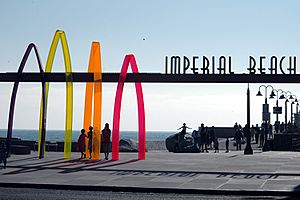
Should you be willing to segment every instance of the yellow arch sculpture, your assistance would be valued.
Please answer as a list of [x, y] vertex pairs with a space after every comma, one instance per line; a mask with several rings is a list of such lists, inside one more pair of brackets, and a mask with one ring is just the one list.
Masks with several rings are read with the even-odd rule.
[[[64, 58], [66, 78], [66, 116], [65, 129], [64, 152], [64, 158], [71, 158], [72, 132], [72, 128], [73, 106], [73, 87], [71, 73], [72, 72], [71, 61], [67, 42], [65, 34], [63, 30], [57, 30], [55, 34], [51, 45], [46, 64], [45, 72], [51, 72], [56, 51], [59, 40], [61, 40], [62, 49]], [[38, 154], [40, 158], [44, 157], [44, 152], [41, 151], [42, 140], [45, 140], [45, 136], [42, 136], [42, 121], [41, 116], [42, 112], [40, 112], [40, 116], [38, 146]], [[45, 93], [46, 98], [45, 112], [47, 111], [47, 107], [49, 87], [49, 83], [46, 81], [46, 95]], [[42, 111], [42, 107], [39, 109]]]
[[[88, 72], [94, 73], [94, 82], [87, 82], [86, 85], [85, 106], [84, 115], [84, 119], [83, 126], [86, 131], [86, 135], [89, 130], [89, 128], [92, 124], [92, 114], [93, 113], [93, 128], [94, 132], [92, 140], [92, 160], [100, 160], [101, 135], [100, 130], [101, 132], [102, 97], [102, 67], [101, 63], [100, 42], [93, 42], [91, 47], [89, 63]], [[90, 155], [88, 149], [88, 140], [86, 140], [86, 154], [88, 158]], [[93, 101], [93, 93], [94, 95], [94, 113], [92, 111]]]

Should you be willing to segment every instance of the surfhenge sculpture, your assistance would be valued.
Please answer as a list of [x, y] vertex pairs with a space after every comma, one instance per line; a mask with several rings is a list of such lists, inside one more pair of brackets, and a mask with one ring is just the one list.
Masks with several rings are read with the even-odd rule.
[[[71, 59], [65, 34], [63, 30], [57, 30], [54, 36], [49, 52], [44, 73], [36, 46], [32, 42], [27, 48], [24, 55], [18, 70], [18, 76], [14, 83], [13, 91], [12, 91], [9, 114], [7, 136], [7, 143], [8, 151], [10, 151], [13, 131], [12, 132], [13, 127], [15, 104], [17, 96], [18, 87], [23, 70], [32, 49], [34, 49], [36, 56], [40, 73], [42, 88], [42, 98], [40, 108], [39, 135], [38, 138], [38, 157], [43, 159], [45, 155], [47, 106], [49, 90], [49, 82], [45, 82], [44, 75], [52, 72], [52, 67], [59, 40], [61, 41], [65, 65], [66, 87], [66, 115], [65, 128], [64, 151], [64, 158], [71, 158], [72, 142], [72, 128], [73, 106], [73, 89], [72, 74]], [[94, 82], [86, 82], [86, 89], [83, 126], [86, 129], [92, 125], [92, 114], [93, 113], [93, 125], [95, 133], [93, 137], [93, 147], [92, 160], [100, 160], [101, 134], [102, 96], [102, 71], [100, 47], [100, 42], [93, 42], [91, 48], [88, 73], [94, 73]], [[123, 89], [129, 65], [131, 65], [133, 73], [139, 73], [135, 58], [133, 54], [125, 56], [119, 77], [116, 93], [114, 107], [112, 141], [112, 160], [119, 160], [120, 116]], [[138, 135], [138, 160], [146, 160], [146, 136], [145, 115], [144, 102], [141, 82], [135, 82], [138, 108], [138, 122], [139, 126]], [[94, 111], [92, 112], [92, 106], [93, 105]]]

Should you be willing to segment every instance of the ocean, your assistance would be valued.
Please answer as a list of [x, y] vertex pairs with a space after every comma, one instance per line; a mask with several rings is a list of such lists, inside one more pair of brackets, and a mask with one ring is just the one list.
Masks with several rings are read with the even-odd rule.
[[[28, 130], [17, 129], [13, 130], [13, 138], [19, 138], [22, 140], [38, 141], [38, 130]], [[166, 138], [171, 135], [176, 133], [176, 130], [175, 132], [167, 131], [147, 131], [146, 134], [146, 141], [165, 141]], [[46, 140], [49, 141], [64, 141], [64, 130], [47, 130], [46, 135]], [[120, 138], [128, 139], [132, 139], [136, 141], [137, 141], [138, 133], [135, 131], [120, 131]], [[73, 130], [72, 137], [72, 141], [77, 141], [78, 137], [80, 134], [80, 130]], [[0, 129], [0, 137], [7, 137], [7, 130], [3, 129]]]

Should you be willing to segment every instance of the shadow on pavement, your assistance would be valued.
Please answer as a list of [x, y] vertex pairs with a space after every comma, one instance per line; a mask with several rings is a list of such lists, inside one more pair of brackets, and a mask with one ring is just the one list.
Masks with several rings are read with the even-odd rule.
[[[64, 174], [78, 172], [88, 170], [86, 171], [91, 171], [103, 168], [117, 166], [132, 163], [139, 161], [135, 159], [124, 161], [103, 160], [97, 161], [92, 160], [78, 159], [67, 160], [59, 161], [63, 159], [57, 159], [57, 160], [50, 161], [37, 163], [36, 164], [20, 165], [8, 166], [8, 168], [17, 168], [18, 170], [13, 171], [2, 174], [5, 175], [12, 175], [24, 173], [28, 173], [37, 171], [46, 170], [62, 170], [57, 173], [66, 173]], [[43, 163], [42, 165], [40, 164]]]

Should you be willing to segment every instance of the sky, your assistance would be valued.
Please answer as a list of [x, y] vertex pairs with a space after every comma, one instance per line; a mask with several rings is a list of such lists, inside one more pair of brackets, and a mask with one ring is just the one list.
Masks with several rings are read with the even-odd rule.
[[[70, 51], [73, 72], [86, 72], [88, 63], [91, 43], [98, 40], [101, 44], [101, 52], [103, 72], [119, 72], [124, 58], [126, 54], [135, 54], [140, 72], [149, 72], [164, 73], [164, 62], [165, 56], [179, 55], [184, 56], [232, 56], [233, 71], [237, 73], [247, 72], [249, 56], [257, 58], [262, 55], [267, 57], [265, 65], [268, 66], [270, 56], [296, 56], [299, 60], [300, 48], [300, 1], [294, 0], [281, 1], [275, 0], [267, 0], [263, 1], [255, 0], [244, 1], [232, 0], [224, 1], [208, 0], [204, 1], [198, 0], [180, 1], [176, 0], [154, 1], [82, 1], [74, 0], [58, 1], [0, 0], [0, 72], [16, 72], [26, 48], [31, 41], [37, 45], [44, 66], [53, 36], [57, 29], [65, 31]], [[209, 126], [233, 126], [235, 122], [245, 125], [246, 121], [246, 96], [247, 84], [157, 84], [143, 83], [147, 130], [167, 130], [176, 131], [184, 122], [195, 130], [202, 123]], [[16, 104], [14, 128], [19, 129], [38, 129], [39, 108], [41, 93], [41, 87], [39, 83], [21, 83]], [[62, 82], [50, 85], [47, 125], [47, 129], [64, 129], [65, 117], [65, 86]], [[137, 108], [134, 84], [125, 84], [121, 114], [121, 130], [137, 130]], [[73, 128], [77, 130], [82, 128], [85, 87], [85, 83], [74, 83], [74, 99]], [[103, 103], [102, 124], [107, 122], [112, 124], [114, 99], [116, 90], [116, 84], [110, 83], [103, 83]], [[11, 92], [13, 83], [0, 83], [0, 129], [6, 129]], [[250, 84], [251, 98], [251, 124], [261, 123], [263, 97], [255, 97], [260, 84]], [[300, 97], [300, 87], [296, 84], [271, 84], [274, 88], [292, 92]], [[53, 67], [54, 72], [64, 72], [62, 52], [59, 45]], [[25, 72], [37, 72], [38, 68], [34, 57], [30, 55], [30, 59], [25, 68]], [[268, 100], [272, 108], [275, 104], [275, 100]], [[280, 115], [279, 120], [283, 120], [285, 115]], [[284, 101], [279, 101], [280, 106], [284, 105]], [[275, 121], [275, 116], [271, 115], [271, 120]]]

